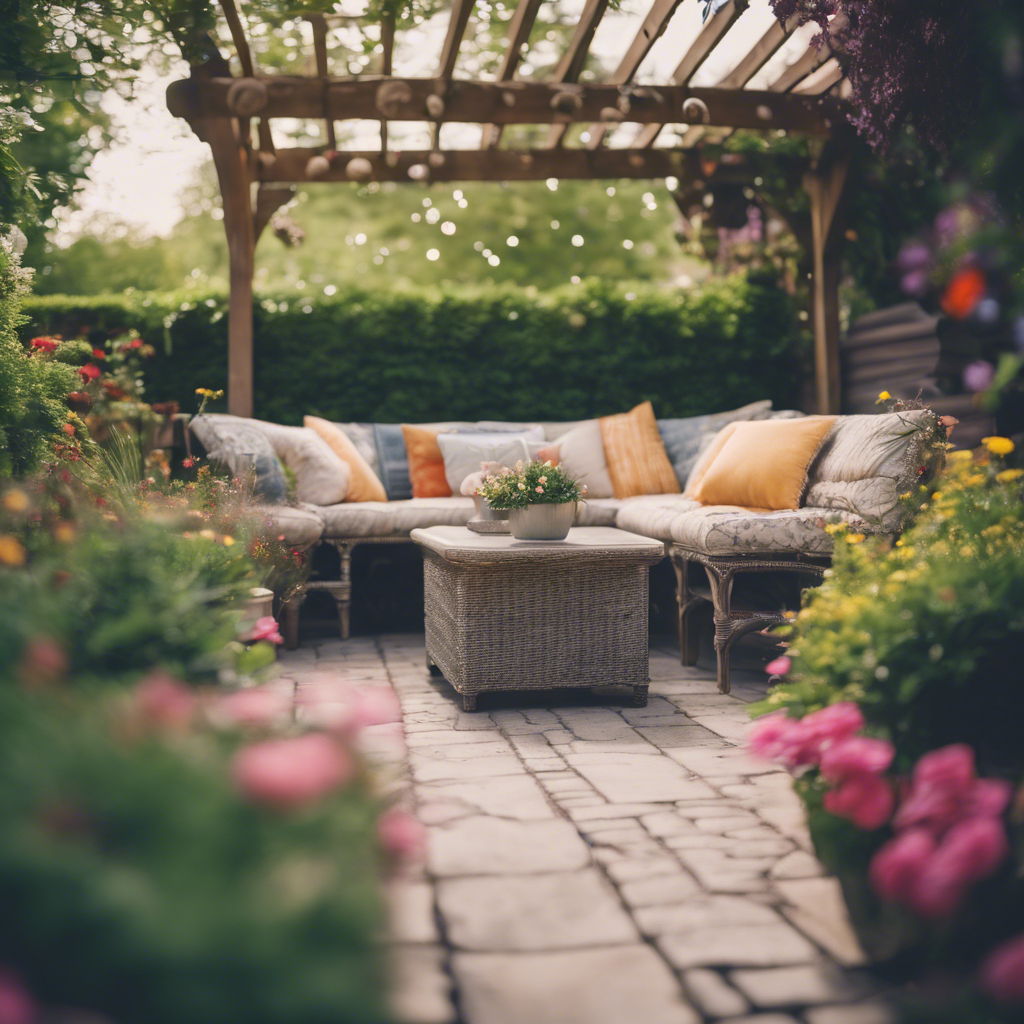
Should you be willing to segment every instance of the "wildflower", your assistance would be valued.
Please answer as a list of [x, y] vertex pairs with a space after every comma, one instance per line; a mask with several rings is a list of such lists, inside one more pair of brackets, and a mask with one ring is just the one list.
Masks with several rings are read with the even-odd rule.
[[93, 359], [100, 360], [106, 360], [106, 353], [101, 349], [94, 348], [92, 351], [92, 355]]
[[245, 639], [250, 642], [268, 640], [274, 643], [283, 643], [283, 638], [279, 632], [277, 620], [270, 616], [265, 616], [258, 619]]
[[6, 510], [16, 513], [20, 513], [26, 511], [29, 505], [29, 500], [25, 493], [19, 489], [14, 488], [7, 492], [2, 499], [2, 504]]
[[29, 640], [22, 655], [18, 668], [18, 674], [23, 684], [30, 689], [39, 687], [58, 680], [67, 673], [69, 666], [68, 658], [63, 648], [50, 637], [38, 636]]
[[63, 432], [70, 437], [74, 437], [75, 433], [75, 426], [71, 423], [65, 423], [62, 428]]
[[1017, 468], [1000, 471], [996, 476], [996, 480], [1001, 483], [1010, 483], [1024, 476], [1024, 470]]
[[863, 542], [866, 538], [864, 534], [860, 533], [848, 534], [845, 538], [848, 544], [854, 545]]
[[131, 350], [139, 349], [143, 346], [144, 342], [142, 338], [137, 338], [126, 343], [124, 347], [127, 349], [133, 349]]
[[189, 456], [184, 459], [182, 463], [183, 468], [189, 469], [194, 467], [196, 463], [196, 458]]
[[975, 267], [968, 267], [957, 272], [950, 281], [940, 301], [941, 308], [949, 315], [957, 319], [964, 319], [971, 313], [984, 294], [986, 286], [985, 275]]
[[766, 674], [775, 675], [786, 675], [791, 670], [792, 664], [791, 659], [786, 656], [780, 656], [768, 663], [765, 667]]
[[44, 351], [48, 353], [53, 353], [60, 343], [56, 340], [48, 337], [38, 337], [33, 339], [30, 342], [31, 347], [39, 351]]
[[995, 376], [995, 368], [991, 362], [984, 360], [977, 360], [967, 365], [964, 369], [962, 375], [963, 382], [966, 389], [973, 392], [980, 392], [985, 391], [992, 386]]
[[22, 566], [26, 560], [26, 553], [24, 548], [16, 537], [9, 535], [0, 535], [0, 563], [11, 566]]
[[965, 558], [969, 558], [973, 556], [975, 552], [973, 548], [968, 544], [966, 544], [961, 547], [959, 552], [961, 556]]
[[98, 367], [91, 363], [90, 363], [78, 368], [77, 372], [82, 376], [84, 380], [88, 382], [94, 380], [100, 376], [101, 372]]
[[982, 442], [990, 453], [999, 456], [1005, 456], [1011, 454], [1015, 449], [1015, 445], [1013, 441], [1008, 438], [996, 436], [982, 438]]
[[879, 404], [886, 401], [890, 400], [892, 396], [887, 390], [883, 390], [879, 395], [877, 399], [875, 404]]
[[195, 393], [203, 397], [210, 399], [218, 399], [223, 396], [224, 392], [223, 390], [219, 390], [215, 391], [207, 388], [198, 388]]
[[177, 729], [188, 725], [196, 711], [196, 700], [192, 691], [179, 680], [162, 670], [154, 669], [141, 680], [136, 687], [133, 696], [136, 707], [145, 719], [156, 725]]
[[303, 736], [269, 740], [242, 748], [234, 757], [232, 768], [233, 781], [241, 794], [250, 800], [282, 810], [295, 809], [319, 799], [348, 782], [355, 774], [355, 766], [350, 754], [333, 739], [322, 733], [311, 733]]
[[909, 500], [912, 496], [912, 492], [908, 491], [903, 493], [899, 495], [899, 500]]
[[67, 544], [72, 542], [76, 536], [76, 530], [72, 523], [65, 521], [60, 521], [54, 528], [54, 537], [58, 542]]
[[542, 484], [546, 484], [547, 482], [547, 478], [546, 476], [543, 476], [539, 477], [539, 483]]
[[538, 485], [535, 489], [537, 493], [543, 494], [544, 492], [544, 488]]
[[200, 531], [199, 534], [200, 537], [206, 540], [215, 540], [216, 536], [215, 532], [211, 529], [207, 528]]
[[822, 776], [830, 782], [839, 782], [854, 775], [879, 774], [887, 770], [895, 756], [895, 747], [888, 741], [866, 737], [851, 737], [828, 748], [822, 755], [820, 768]]
[[208, 716], [213, 723], [222, 728], [237, 728], [241, 727], [264, 728], [284, 722], [290, 717], [291, 705], [287, 697], [280, 692], [266, 686], [259, 686], [237, 690], [219, 698], [208, 710]]
[[221, 538], [221, 542], [225, 547], [229, 547], [235, 545], [235, 541], [233, 537], [229, 535], [225, 535]]
[[526, 491], [526, 487], [525, 483], [520, 482], [518, 485], [518, 489], [522, 491]]
[[948, 460], [954, 462], [966, 462], [973, 459], [973, 453], [969, 450], [958, 450], [960, 451], [951, 452], [948, 456]]
[[862, 829], [871, 830], [879, 828], [889, 820], [895, 804], [892, 788], [886, 780], [875, 774], [862, 773], [846, 777], [837, 787], [825, 793], [823, 799], [823, 807], [831, 813], [848, 819]]

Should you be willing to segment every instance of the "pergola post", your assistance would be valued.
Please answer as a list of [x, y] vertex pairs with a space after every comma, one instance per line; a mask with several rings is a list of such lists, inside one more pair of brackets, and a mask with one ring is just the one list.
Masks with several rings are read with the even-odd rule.
[[252, 177], [249, 167], [249, 153], [238, 136], [237, 122], [224, 118], [210, 118], [203, 123], [200, 135], [211, 147], [221, 192], [229, 258], [228, 367], [227, 411], [235, 416], [251, 417], [253, 413], [253, 290], [255, 231], [251, 192]]
[[804, 176], [804, 186], [810, 198], [812, 267], [811, 294], [811, 317], [814, 341], [815, 393], [818, 414], [837, 414], [840, 409], [839, 325], [839, 305], [838, 292], [843, 234], [839, 224], [841, 217], [837, 216], [850, 160], [849, 152], [840, 151], [821, 158]]

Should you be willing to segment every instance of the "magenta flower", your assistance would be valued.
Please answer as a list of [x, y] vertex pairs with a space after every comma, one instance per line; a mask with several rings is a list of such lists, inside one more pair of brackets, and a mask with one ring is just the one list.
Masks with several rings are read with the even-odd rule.
[[322, 733], [310, 733], [303, 736], [269, 740], [245, 747], [237, 752], [232, 762], [232, 778], [239, 792], [249, 800], [281, 810], [294, 810], [317, 800], [350, 781], [355, 773], [355, 765], [349, 753], [330, 737]]
[[895, 805], [895, 798], [890, 784], [882, 777], [872, 774], [859, 774], [847, 777], [835, 788], [825, 793], [823, 800], [823, 807], [831, 813], [848, 819], [861, 828], [867, 830], [877, 829], [887, 822], [891, 816]]
[[788, 751], [790, 738], [797, 721], [788, 717], [784, 711], [778, 711], [761, 717], [752, 725], [748, 734], [748, 746], [753, 754], [769, 760], [784, 760]]
[[276, 644], [283, 643], [283, 638], [280, 633], [277, 621], [271, 616], [265, 616], [258, 619], [244, 639], [250, 643], [261, 641], [269, 641]]
[[822, 755], [820, 766], [822, 777], [831, 782], [840, 782], [849, 777], [866, 774], [880, 774], [886, 771], [895, 757], [895, 747], [887, 741], [863, 737], [850, 737], [828, 748]]
[[1024, 1004], [1024, 933], [996, 948], [987, 958], [981, 967], [981, 985], [984, 991], [997, 1002], [1011, 1004]]
[[863, 716], [858, 706], [851, 702], [840, 702], [811, 713], [800, 720], [792, 738], [794, 764], [818, 764], [825, 749], [850, 737], [864, 727]]
[[872, 859], [869, 871], [869, 878], [873, 889], [880, 898], [893, 902], [908, 903], [914, 883], [936, 848], [936, 841], [926, 829], [909, 829], [889, 841], [879, 849]]
[[257, 728], [267, 728], [284, 722], [290, 717], [291, 701], [285, 694], [268, 686], [239, 689], [221, 697], [209, 708], [209, 715], [214, 724], [228, 728], [248, 727]]
[[370, 726], [401, 722], [402, 718], [401, 707], [396, 694], [390, 687], [362, 687], [357, 692], [358, 702], [356, 712], [357, 721], [360, 726]]
[[425, 830], [421, 823], [407, 812], [398, 808], [389, 808], [378, 821], [378, 836], [381, 844], [388, 853], [396, 857], [408, 860], [421, 857], [425, 848], [426, 836]]
[[769, 662], [765, 667], [765, 672], [771, 675], [786, 675], [791, 670], [792, 662], [790, 658], [786, 656], [780, 656]]
[[156, 669], [148, 673], [137, 685], [134, 692], [135, 705], [145, 719], [156, 725], [173, 729], [183, 728], [191, 722], [195, 714], [197, 701], [193, 692], [179, 680], [162, 670]]
[[36, 1005], [27, 991], [16, 977], [0, 966], [0, 1024], [32, 1024], [39, 1019]]

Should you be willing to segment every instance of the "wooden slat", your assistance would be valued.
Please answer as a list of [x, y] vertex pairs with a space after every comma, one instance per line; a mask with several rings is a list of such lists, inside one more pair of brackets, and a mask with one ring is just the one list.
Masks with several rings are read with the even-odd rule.
[[[551, 80], [556, 83], [576, 82], [582, 69], [597, 27], [608, 5], [608, 0], [586, 0], [586, 4], [573, 36]], [[546, 145], [550, 148], [558, 147], [570, 121], [563, 120], [550, 129]]]
[[[327, 45], [327, 24], [323, 14], [312, 14], [307, 17], [312, 27], [313, 35], [315, 60], [318, 77], [326, 80], [329, 76]], [[336, 137], [333, 119], [325, 117], [326, 137], [328, 148], [332, 150], [336, 148]]]
[[[831, 96], [803, 96], [765, 91], [664, 86], [634, 101], [629, 117], [638, 124], [682, 122], [684, 101], [692, 97], [704, 101], [710, 113], [710, 125], [719, 127], [781, 129], [827, 137], [844, 123], [845, 105]], [[328, 80], [276, 76], [257, 79], [266, 90], [266, 104], [258, 111], [263, 118], [281, 117], [379, 120], [383, 113], [392, 120], [431, 121], [425, 102], [437, 90], [435, 79], [352, 79]], [[613, 105], [620, 94], [617, 85], [566, 85], [529, 81], [493, 82], [458, 80], [451, 83], [445, 95], [445, 122], [520, 124], [564, 124], [575, 120], [598, 121], [602, 109]], [[191, 121], [205, 117], [234, 117], [227, 100], [228, 89], [237, 79], [213, 78], [206, 80], [192, 78], [171, 83], [166, 93], [170, 112]], [[581, 110], [571, 115], [552, 110], [551, 99], [569, 87], [580, 96]]]
[[437, 72], [437, 77], [446, 79], [451, 77], [457, 58], [459, 49], [464, 35], [476, 0], [454, 0], [446, 36], [442, 50]]
[[[255, 77], [255, 66], [236, 5], [234, 0], [220, 0], [239, 61], [243, 76], [249, 78]], [[259, 119], [257, 126], [260, 148], [271, 153], [275, 150], [269, 125], [263, 117]], [[245, 123], [245, 134], [249, 135], [248, 119], [242, 119]]]
[[819, 68], [792, 89], [792, 93], [798, 95], [819, 95], [826, 92], [843, 79], [843, 72], [837, 60], [833, 56]]
[[[387, 76], [392, 75], [396, 24], [394, 13], [383, 15], [381, 26], [382, 64], [382, 75]], [[387, 120], [382, 118], [380, 122], [381, 152], [386, 152], [388, 148], [388, 135]]]
[[792, 30], [796, 28], [796, 17], [785, 27], [775, 20], [732, 71], [716, 83], [716, 87], [741, 89], [767, 63], [783, 44]]
[[820, 46], [810, 45], [800, 57], [781, 72], [767, 87], [769, 91], [778, 92], [785, 92], [802, 79], [813, 71], [831, 56], [831, 49], [826, 42], [822, 42]]
[[[674, 85], [685, 85], [696, 72], [708, 57], [720, 39], [742, 13], [733, 0], [729, 1], [706, 22], [674, 71], [671, 80]], [[634, 140], [632, 145], [637, 148], [651, 147], [664, 125], [651, 124], [644, 127]]]
[[[642, 179], [675, 176], [688, 180], [703, 176], [697, 153], [664, 149], [647, 150], [603, 149], [595, 151], [573, 148], [516, 151], [507, 149], [487, 150], [407, 151], [384, 154], [375, 151], [346, 152], [333, 161], [329, 171], [312, 179], [306, 175], [307, 162], [319, 150], [302, 147], [278, 151], [274, 162], [260, 165], [257, 169], [259, 180], [276, 184], [349, 181], [345, 166], [353, 158], [365, 158], [372, 166], [372, 180], [410, 183], [409, 168], [416, 165], [429, 166], [429, 180], [439, 182], [472, 181], [542, 181], [552, 177], [577, 180], [608, 178]], [[719, 166], [714, 175], [715, 181], [748, 181], [752, 173], [749, 164], [741, 163]], [[438, 167], [429, 164], [431, 153], [444, 159]]]
[[[663, 33], [682, 0], [655, 0], [636, 35], [616, 69], [608, 80], [609, 84], [625, 84], [631, 81], [638, 68], [649, 53], [654, 44]], [[588, 149], [596, 149], [601, 145], [609, 127], [605, 124], [595, 123], [589, 129]]]
[[[499, 81], [512, 80], [522, 56], [523, 49], [528, 40], [541, 4], [544, 0], [519, 0], [506, 34], [507, 43], [497, 75]], [[484, 126], [481, 144], [482, 148], [493, 148], [499, 144], [503, 126], [490, 124]]]

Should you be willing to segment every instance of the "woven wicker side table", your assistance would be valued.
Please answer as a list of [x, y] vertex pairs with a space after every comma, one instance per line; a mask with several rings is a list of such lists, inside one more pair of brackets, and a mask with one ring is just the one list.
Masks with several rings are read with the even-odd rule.
[[426, 653], [428, 668], [440, 670], [461, 696], [464, 710], [475, 710], [478, 693], [608, 685], [633, 686], [635, 707], [646, 705], [649, 680], [648, 633], [648, 568], [666, 556], [662, 543], [612, 528], [573, 528], [564, 542], [519, 541], [509, 536], [476, 534], [463, 527], [443, 526], [412, 531], [411, 537], [424, 551]]

